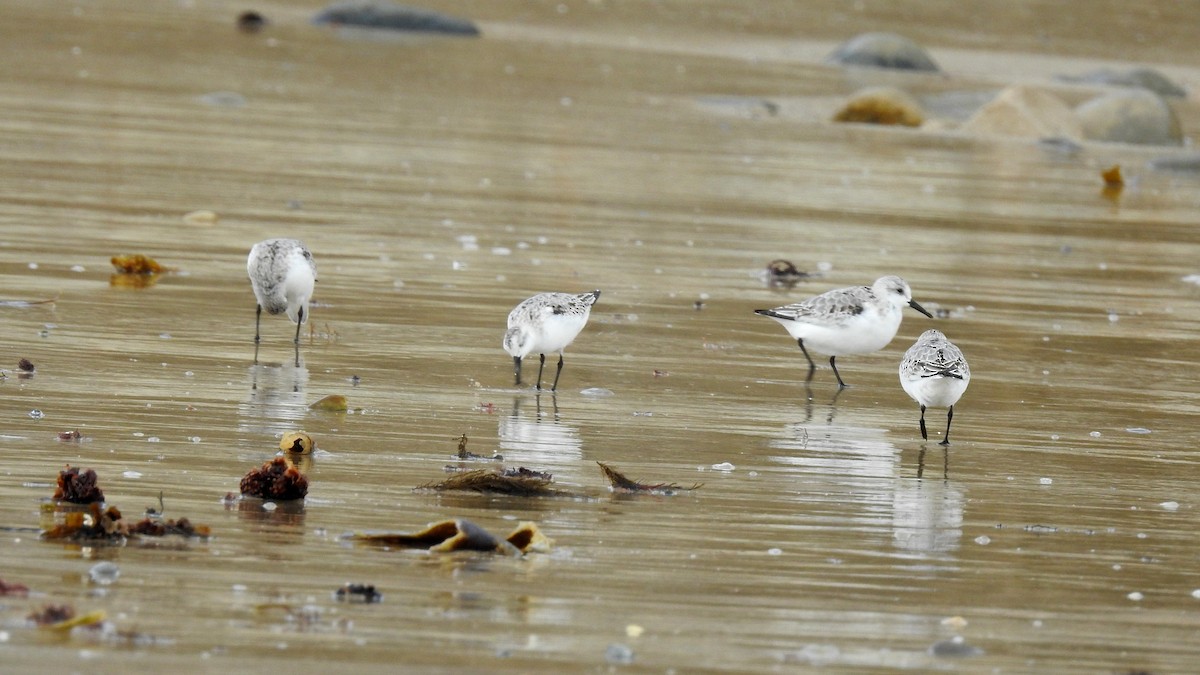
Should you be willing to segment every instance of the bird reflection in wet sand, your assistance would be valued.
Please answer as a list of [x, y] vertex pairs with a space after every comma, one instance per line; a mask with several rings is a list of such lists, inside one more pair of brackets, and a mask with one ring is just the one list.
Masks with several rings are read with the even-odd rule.
[[523, 301], [510, 312], [507, 322], [508, 329], [503, 340], [503, 347], [514, 359], [515, 386], [521, 385], [521, 362], [525, 356], [535, 353], [539, 355], [539, 368], [536, 389], [540, 391], [546, 353], [558, 353], [559, 357], [556, 374], [550, 392], [555, 392], [563, 367], [563, 353], [585, 326], [590, 315], [590, 310], [600, 296], [600, 290], [581, 294], [553, 293], [541, 293]]
[[522, 415], [522, 405], [527, 403], [525, 395], [516, 395], [514, 399], [511, 414], [500, 417], [498, 426], [499, 448], [507, 459], [519, 462], [529, 462], [528, 466], [540, 469], [553, 467], [552, 473], [569, 472], [577, 468], [574, 464], [582, 455], [582, 444], [577, 427], [562, 423], [559, 418], [556, 397], [550, 395], [550, 406], [543, 408], [539, 396], [535, 397], [536, 408], [532, 416], [527, 409]]
[[[805, 418], [804, 423], [810, 423], [814, 417], [814, 396], [810, 384], [805, 382], [806, 401], [805, 406]], [[829, 409], [826, 419], [827, 424], [833, 424], [835, 416], [837, 412], [837, 402], [844, 389], [838, 388], [827, 405]]]
[[907, 351], [899, 367], [899, 378], [905, 392], [921, 406], [920, 428], [922, 439], [928, 440], [925, 419], [926, 407], [948, 407], [946, 432], [940, 445], [949, 445], [949, 433], [955, 405], [967, 388], [971, 375], [969, 367], [960, 349], [951, 342], [939, 330], [931, 329], [924, 332]]
[[[918, 457], [917, 478], [920, 479], [924, 477], [926, 448], [923, 444], [919, 450]], [[943, 467], [942, 479], [948, 479], [948, 459], [949, 455], [945, 445], [943, 448]]]
[[833, 290], [801, 302], [770, 309], [758, 309], [755, 313], [772, 318], [781, 324], [797, 342], [810, 366], [806, 381], [811, 381], [816, 367], [808, 351], [808, 346], [822, 354], [830, 355], [829, 363], [841, 388], [847, 387], [836, 368], [835, 358], [840, 355], [871, 353], [884, 348], [894, 337], [901, 323], [903, 307], [909, 306], [932, 319], [931, 314], [912, 299], [912, 292], [907, 282], [897, 276], [884, 276], [875, 281], [871, 287], [851, 287]]
[[293, 341], [297, 367], [299, 363], [298, 345], [301, 326], [307, 322], [309, 317], [309, 303], [313, 293], [317, 277], [316, 269], [311, 252], [303, 243], [295, 239], [278, 238], [265, 240], [254, 245], [249, 254], [247, 262], [247, 271], [256, 300], [255, 364], [258, 358], [258, 347], [261, 340], [260, 328], [261, 314], [264, 307], [271, 316], [285, 313], [296, 326], [296, 333]]

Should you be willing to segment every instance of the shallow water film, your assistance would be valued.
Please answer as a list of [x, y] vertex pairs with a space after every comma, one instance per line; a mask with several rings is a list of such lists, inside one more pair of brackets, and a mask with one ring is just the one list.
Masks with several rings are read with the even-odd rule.
[[[474, 21], [480, 35], [399, 35], [310, 22], [321, 2], [152, 2], [16, 0], [5, 4], [0, 75], [0, 658], [4, 672], [394, 672], [729, 671], [1187, 673], [1200, 661], [1200, 430], [1196, 423], [1200, 180], [1190, 142], [1200, 128], [1200, 54], [1193, 46], [1200, 5], [1173, 2], [1097, 3], [1067, 14], [1060, 3], [678, 1], [430, 2], [425, 6]], [[1013, 85], [1050, 93], [1070, 107], [1120, 88], [1079, 75], [1151, 66], [1188, 92], [1168, 99], [1183, 145], [1140, 145], [1046, 136], [1036, 124], [986, 129], [971, 122], [979, 108]], [[805, 357], [779, 324], [753, 313], [894, 273], [934, 319], [907, 309], [896, 338], [879, 353], [839, 357], [840, 393], [825, 356], [808, 384]], [[538, 291], [602, 292], [586, 327], [568, 348], [557, 393], [535, 392], [536, 356], [526, 358], [520, 388], [502, 343], [508, 311]], [[286, 316], [264, 316], [256, 358], [247, 251], [269, 237], [299, 238], [311, 249], [319, 279], [298, 347]], [[963, 349], [974, 379], [955, 408], [950, 447], [942, 447], [946, 410], [927, 410], [928, 442], [896, 374], [905, 349], [932, 327]], [[895, 31], [926, 47], [940, 74], [832, 65], [824, 59], [844, 40], [869, 31]], [[244, 476], [279, 454], [282, 436], [303, 429], [317, 448], [290, 458], [308, 493], [301, 502], [238, 498]], [[903, 89], [926, 115], [920, 127], [832, 122], [849, 95], [873, 85]], [[480, 534], [485, 552], [348, 541], [350, 532], [417, 533]], [[489, 485], [510, 475], [550, 495], [428, 488], [468, 469]], [[73, 510], [50, 500], [67, 465], [69, 491], [103, 490], [106, 510]], [[166, 271], [118, 275], [112, 257], [149, 256]], [[547, 538], [521, 555], [507, 538], [526, 521]], [[598, 461], [617, 470], [654, 490], [612, 491]], [[766, 266], [780, 258], [808, 274], [772, 285]], [[129, 529], [184, 520], [198, 529], [155, 536]], [[96, 538], [49, 538], [72, 527]]]

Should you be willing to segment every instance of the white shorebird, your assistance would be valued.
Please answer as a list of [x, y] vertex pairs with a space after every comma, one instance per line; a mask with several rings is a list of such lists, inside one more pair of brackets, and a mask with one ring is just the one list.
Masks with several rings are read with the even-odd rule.
[[884, 276], [875, 281], [871, 287], [860, 286], [832, 290], [804, 301], [771, 309], [759, 309], [754, 312], [775, 319], [796, 339], [810, 366], [806, 382], [812, 379], [816, 366], [808, 352], [807, 346], [820, 353], [830, 355], [829, 361], [841, 389], [846, 387], [836, 367], [835, 360], [839, 355], [871, 353], [882, 349], [894, 338], [902, 319], [902, 309], [907, 305], [931, 318], [931, 314], [913, 300], [910, 286], [898, 276]]
[[521, 363], [526, 354], [539, 353], [539, 370], [536, 387], [540, 391], [546, 353], [558, 352], [559, 357], [556, 375], [550, 391], [555, 392], [563, 366], [563, 351], [575, 338], [587, 323], [592, 305], [598, 300], [601, 291], [595, 290], [589, 293], [573, 294], [552, 292], [538, 294], [521, 302], [509, 314], [507, 322], [508, 329], [503, 340], [503, 347], [514, 359], [515, 385], [521, 385]]
[[949, 432], [955, 404], [967, 388], [970, 380], [970, 369], [960, 349], [952, 343], [938, 330], [931, 329], [924, 332], [907, 351], [899, 367], [899, 378], [904, 391], [921, 406], [920, 430], [923, 439], [928, 440], [925, 422], [926, 407], [948, 407], [947, 426], [941, 445], [949, 445]]
[[247, 270], [257, 302], [255, 344], [260, 342], [260, 326], [261, 314], [264, 308], [273, 316], [284, 312], [297, 327], [294, 342], [298, 346], [300, 328], [309, 318], [309, 302], [313, 293], [317, 275], [315, 264], [310, 251], [301, 241], [293, 239], [279, 238], [262, 241], [253, 246], [248, 257]]

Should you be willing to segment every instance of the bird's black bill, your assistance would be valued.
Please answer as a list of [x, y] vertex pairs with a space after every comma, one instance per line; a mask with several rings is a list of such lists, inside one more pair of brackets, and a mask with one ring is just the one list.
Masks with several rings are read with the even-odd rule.
[[520, 386], [521, 382], [521, 365], [522, 361], [521, 357], [514, 357], [514, 370], [515, 386]]
[[928, 317], [933, 318], [932, 314], [926, 310], [919, 304], [914, 300], [909, 302], [909, 306]]

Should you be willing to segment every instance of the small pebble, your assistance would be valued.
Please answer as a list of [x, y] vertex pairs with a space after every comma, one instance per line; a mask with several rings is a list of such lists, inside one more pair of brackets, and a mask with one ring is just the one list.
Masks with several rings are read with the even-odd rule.
[[1053, 483], [1053, 479], [1048, 477], [1039, 478], [1039, 484], [1044, 485], [1049, 485]]
[[980, 655], [984, 653], [982, 649], [966, 643], [962, 636], [956, 636], [950, 639], [936, 642], [929, 647], [927, 651], [931, 656], [954, 658], [962, 658], [976, 656]]
[[34, 409], [28, 412], [28, 416], [33, 419], [37, 420], [42, 419], [46, 416], [40, 409]]
[[1140, 592], [1135, 591], [1128, 594], [1127, 598], [1132, 601], [1140, 601], [1144, 599], [1144, 594]]
[[1164, 510], [1169, 511], [1176, 511], [1180, 506], [1178, 502], [1174, 501], [1166, 501], [1159, 504]]
[[613, 643], [608, 646], [605, 651], [605, 660], [611, 664], [624, 665], [631, 664], [634, 660], [634, 654], [632, 649], [626, 645], [619, 643]]
[[732, 463], [728, 462], [722, 462], [724, 463], [713, 464], [711, 467], [713, 470], [722, 471], [732, 471], [736, 468]]
[[108, 561], [98, 563], [90, 568], [88, 574], [92, 582], [102, 585], [109, 585], [115, 582], [120, 576], [120, 570], [118, 565]]
[[205, 226], [216, 224], [219, 220], [218, 214], [210, 210], [197, 210], [185, 214], [182, 219], [185, 224], [196, 226], [204, 225]]
[[251, 34], [260, 32], [265, 26], [267, 22], [264, 16], [257, 11], [243, 11], [237, 18], [237, 26], [239, 30], [245, 33]]

